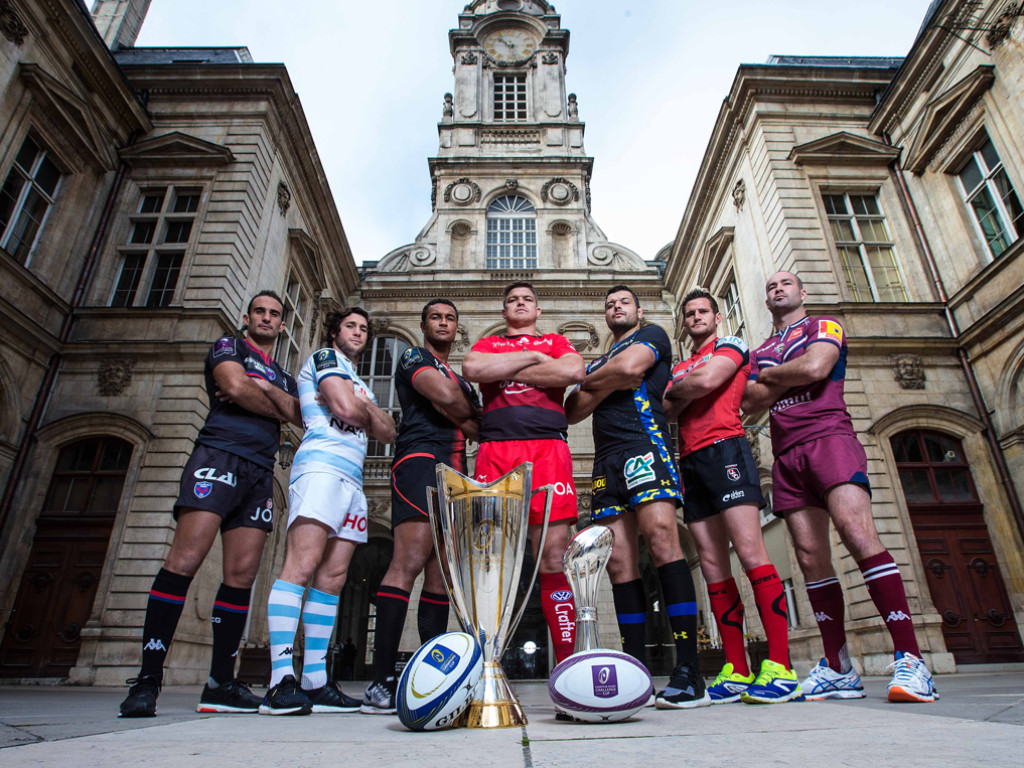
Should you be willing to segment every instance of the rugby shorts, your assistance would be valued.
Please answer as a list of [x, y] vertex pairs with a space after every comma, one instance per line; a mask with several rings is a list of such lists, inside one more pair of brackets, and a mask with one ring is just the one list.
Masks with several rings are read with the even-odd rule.
[[659, 450], [649, 443], [638, 443], [632, 447], [595, 459], [592, 475], [592, 519], [596, 521], [610, 518], [647, 503], [659, 500], [670, 500], [680, 507], [683, 497], [679, 485], [679, 478], [674, 465], [665, 462]]
[[738, 436], [716, 442], [681, 458], [680, 467], [684, 493], [684, 522], [690, 523], [711, 517], [730, 507], [754, 503], [760, 508], [766, 506], [760, 487], [759, 476], [749, 444], [745, 437]]
[[221, 532], [241, 527], [254, 527], [268, 532], [273, 529], [273, 471], [226, 451], [197, 444], [182, 473], [179, 485], [179, 494], [174, 506], [173, 515], [176, 521], [182, 509], [197, 509], [215, 513], [222, 518]]
[[776, 458], [772, 471], [773, 483], [773, 514], [782, 518], [787, 510], [809, 507], [827, 509], [826, 494], [835, 486], [848, 483], [860, 484], [870, 493], [870, 486], [867, 473], [867, 458], [864, 448], [855, 435], [836, 434], [794, 445]]
[[340, 476], [324, 472], [308, 472], [292, 479], [289, 485], [289, 511], [288, 528], [292, 526], [298, 517], [319, 521], [329, 530], [329, 538], [339, 538], [359, 543], [367, 542], [367, 503], [361, 487]]
[[[574, 523], [578, 516], [578, 508], [572, 469], [572, 460], [567, 443], [559, 438], [517, 441], [489, 441], [480, 444], [475, 466], [475, 478], [477, 482], [493, 482], [527, 461], [533, 462], [532, 485], [534, 489], [547, 485], [554, 486], [550, 518], [550, 522], [566, 520]], [[543, 523], [546, 493], [534, 494], [530, 506], [530, 525]]]

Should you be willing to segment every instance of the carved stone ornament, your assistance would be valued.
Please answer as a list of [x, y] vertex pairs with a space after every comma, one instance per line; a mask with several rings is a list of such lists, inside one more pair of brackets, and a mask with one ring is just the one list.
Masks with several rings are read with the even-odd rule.
[[436, 181], [432, 183], [430, 199], [432, 211], [436, 210], [437, 194], [437, 183]]
[[18, 13], [8, 0], [0, 0], [0, 32], [10, 41], [20, 46], [24, 43], [25, 38], [28, 34], [28, 30]]
[[1020, 3], [1012, 2], [1006, 8], [992, 23], [986, 36], [987, 42], [991, 48], [995, 48], [1008, 38], [1013, 24], [1016, 19], [1024, 14], [1024, 4]]
[[755, 466], [762, 466], [761, 458], [762, 460], [760, 433], [766, 429], [766, 426], [745, 427], [745, 435], [750, 446]]
[[509, 178], [511, 179], [507, 179], [504, 186], [510, 190], [514, 190], [518, 188], [519, 183], [517, 179]]
[[450, 93], [444, 93], [443, 115], [443, 119], [449, 120], [454, 117], [453, 99], [453, 95]]
[[461, 63], [464, 65], [474, 65], [478, 63], [478, 58], [476, 54], [472, 52], [466, 52], [461, 58]]
[[308, 344], [312, 345], [316, 336], [321, 309], [321, 304], [323, 293], [323, 289], [317, 289], [314, 293], [311, 318], [309, 324], [310, 329], [309, 334]]
[[482, 194], [480, 186], [468, 178], [462, 177], [448, 184], [445, 189], [443, 195], [444, 202], [449, 203], [453, 203], [460, 206], [469, 205], [480, 201]]
[[391, 319], [386, 317], [382, 318], [375, 318], [371, 319], [371, 327], [373, 335], [376, 336], [387, 331], [391, 324]]
[[405, 272], [432, 265], [436, 259], [436, 255], [432, 249], [425, 247], [410, 246], [395, 251], [389, 254], [378, 264], [377, 271], [382, 272]]
[[579, 200], [580, 196], [578, 188], [570, 181], [564, 178], [558, 177], [548, 181], [542, 186], [541, 193], [541, 199], [546, 202], [550, 201], [552, 204], [563, 206]]
[[925, 375], [922, 365], [922, 357], [911, 354], [895, 354], [888, 356], [894, 370], [894, 378], [899, 384], [901, 389], [918, 390], [925, 390]]
[[452, 350], [460, 352], [470, 349], [470, 340], [466, 326], [461, 323], [457, 325], [457, 339], [452, 344]]
[[107, 359], [102, 362], [98, 377], [98, 391], [101, 396], [117, 396], [123, 393], [132, 381], [135, 361], [130, 359]]
[[277, 203], [281, 214], [284, 215], [290, 206], [292, 195], [288, 186], [283, 182], [279, 182], [277, 190]]
[[549, 65], [553, 65], [559, 63], [559, 58], [557, 53], [552, 52], [548, 52], [543, 55], [542, 60], [544, 64]]
[[737, 182], [732, 191], [732, 196], [734, 204], [737, 210], [742, 210], [745, 199], [745, 193], [746, 189], [744, 180], [740, 178]]
[[577, 95], [573, 93], [568, 94], [567, 113], [570, 120], [574, 122], [578, 121], [578, 110]]
[[585, 199], [586, 209], [589, 214], [591, 211], [591, 192], [590, 179], [589, 175], [584, 176], [585, 192]]
[[567, 338], [577, 352], [582, 352], [588, 349], [597, 348], [599, 344], [599, 337], [596, 328], [593, 324], [582, 321], [570, 321], [557, 327], [557, 332]]

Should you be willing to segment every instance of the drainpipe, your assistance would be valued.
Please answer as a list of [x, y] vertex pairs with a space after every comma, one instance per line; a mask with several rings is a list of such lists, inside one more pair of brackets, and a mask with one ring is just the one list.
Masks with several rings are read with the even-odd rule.
[[[11, 468], [0, 504], [0, 532], [3, 531], [12, 507], [16, 490], [20, 483], [35, 434], [56, 384], [58, 374], [64, 358], [62, 349], [70, 337], [75, 318], [75, 310], [81, 307], [90, 281], [105, 243], [117, 201], [127, 173], [127, 164], [122, 161], [119, 166], [111, 188], [107, 196], [100, 219], [72, 297], [69, 312], [64, 318], [57, 338], [58, 350], [49, 359], [45, 376], [38, 390], [24, 435]], [[135, 131], [129, 139], [128, 145], [133, 144], [139, 134]]]
[[[1024, 540], [1024, 512], [1001, 447], [996, 439], [996, 431], [977, 380], [976, 374], [966, 349], [958, 344], [957, 355], [967, 381], [972, 399], [984, 426], [983, 433], [1020, 534]], [[911, 216], [917, 238], [922, 248], [929, 273], [943, 307], [948, 328], [954, 340], [959, 340], [961, 332], [956, 318], [949, 305], [947, 294], [926, 235], [921, 224], [916, 207], [907, 184], [899, 157], [893, 164], [898, 192]], [[883, 132], [882, 137], [886, 144], [894, 146], [889, 133]]]

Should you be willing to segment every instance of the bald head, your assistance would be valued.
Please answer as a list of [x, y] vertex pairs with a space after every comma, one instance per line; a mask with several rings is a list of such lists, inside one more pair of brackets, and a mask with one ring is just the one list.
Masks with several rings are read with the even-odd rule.
[[779, 271], [770, 276], [766, 284], [766, 293], [769, 292], [774, 283], [777, 283], [784, 276], [788, 277], [791, 281], [795, 282], [796, 286], [800, 289], [804, 289], [804, 285], [799, 276], [794, 273], [787, 271]]

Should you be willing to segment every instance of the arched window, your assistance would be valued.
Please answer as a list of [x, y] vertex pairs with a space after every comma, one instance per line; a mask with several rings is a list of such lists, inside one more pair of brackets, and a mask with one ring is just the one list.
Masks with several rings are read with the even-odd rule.
[[[397, 425], [400, 421], [401, 409], [394, 383], [394, 376], [398, 361], [410, 345], [396, 336], [378, 336], [373, 339], [372, 346], [364, 351], [360, 359], [357, 371], [360, 377], [374, 393], [378, 406], [392, 415]], [[381, 444], [371, 437], [369, 443], [367, 457], [384, 457], [393, 455], [393, 446]]]
[[959, 441], [955, 437], [934, 431], [922, 430], [913, 430], [900, 433], [890, 439], [906, 501], [911, 508], [930, 505], [977, 503], [978, 499], [968, 465]]
[[516, 195], [497, 198], [488, 207], [486, 217], [486, 269], [537, 269], [536, 211], [533, 205], [524, 197]]

